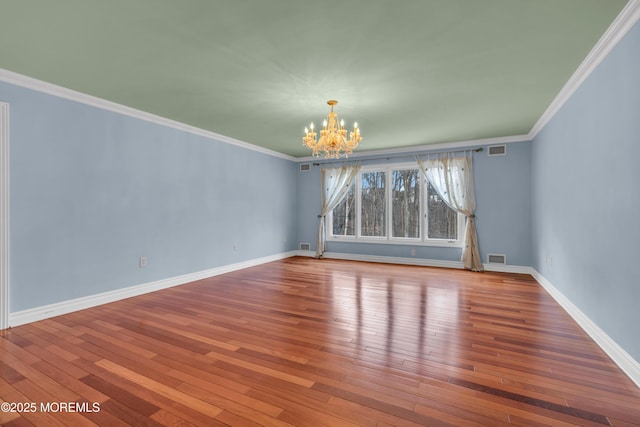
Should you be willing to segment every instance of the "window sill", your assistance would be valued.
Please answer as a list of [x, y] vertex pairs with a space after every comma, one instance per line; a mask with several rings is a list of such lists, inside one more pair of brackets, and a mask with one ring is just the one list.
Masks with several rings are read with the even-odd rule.
[[464, 242], [460, 241], [436, 240], [422, 241], [418, 239], [388, 238], [381, 237], [379, 238], [372, 237], [362, 238], [364, 237], [357, 238], [353, 236], [327, 236], [326, 241], [329, 242], [348, 243], [369, 244], [383, 244], [390, 245], [413, 246], [436, 247], [444, 247], [461, 248], [464, 246]]

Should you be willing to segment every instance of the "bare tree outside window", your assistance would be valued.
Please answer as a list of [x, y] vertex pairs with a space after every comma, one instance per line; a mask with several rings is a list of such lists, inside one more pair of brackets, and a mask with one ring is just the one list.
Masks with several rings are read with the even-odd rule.
[[457, 222], [457, 213], [446, 204], [439, 196], [436, 190], [428, 182], [427, 203], [427, 214], [428, 224], [427, 237], [433, 239], [439, 239], [456, 240], [458, 237]]
[[407, 170], [393, 170], [392, 175], [392, 232], [393, 237], [416, 238], [420, 238], [420, 172], [416, 169], [409, 169]]
[[385, 191], [386, 173], [381, 171], [376, 172], [362, 172], [361, 177], [361, 236], [382, 237], [386, 236], [386, 217], [385, 206], [386, 202]]
[[356, 214], [355, 197], [355, 185], [352, 185], [345, 197], [333, 211], [332, 217], [333, 225], [333, 236], [355, 236], [355, 218]]
[[377, 242], [382, 240], [404, 244], [410, 239], [412, 244], [429, 244], [439, 246], [453, 244], [459, 245], [461, 237], [461, 217], [455, 210], [450, 208], [426, 179], [420, 169], [406, 164], [397, 164], [362, 170], [347, 194], [331, 213], [330, 234], [335, 238], [348, 237], [354, 241]]

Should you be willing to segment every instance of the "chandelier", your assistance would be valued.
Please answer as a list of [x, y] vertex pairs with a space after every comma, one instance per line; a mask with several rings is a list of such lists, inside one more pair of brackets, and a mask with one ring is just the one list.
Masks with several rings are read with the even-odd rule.
[[320, 138], [316, 139], [317, 135], [314, 129], [314, 124], [310, 123], [310, 130], [305, 127], [304, 131], [303, 144], [312, 150], [312, 155], [317, 157], [323, 154], [325, 158], [338, 158], [342, 155], [348, 157], [357, 146], [361, 139], [361, 135], [357, 123], [354, 123], [354, 127], [350, 134], [349, 139], [346, 138], [347, 132], [344, 126], [344, 120], [337, 121], [338, 117], [332, 108], [339, 102], [335, 100], [330, 100], [326, 103], [331, 106], [331, 111], [323, 123], [323, 128], [320, 132]]

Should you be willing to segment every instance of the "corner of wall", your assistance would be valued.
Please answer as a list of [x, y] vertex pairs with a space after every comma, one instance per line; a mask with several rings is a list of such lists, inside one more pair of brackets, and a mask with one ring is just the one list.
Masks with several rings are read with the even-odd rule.
[[600, 347], [620, 368], [640, 389], [640, 362], [637, 361], [601, 329], [587, 316], [543, 276], [539, 272], [532, 268], [532, 275], [538, 282], [554, 299]]

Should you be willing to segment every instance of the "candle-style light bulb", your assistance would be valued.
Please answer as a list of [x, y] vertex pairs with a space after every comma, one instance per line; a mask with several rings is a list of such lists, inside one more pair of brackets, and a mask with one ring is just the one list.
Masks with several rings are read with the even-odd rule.
[[306, 134], [310, 133], [309, 132], [308, 128], [306, 127], [305, 126], [304, 133]]
[[345, 120], [341, 119], [340, 124], [341, 128], [344, 128], [344, 121]]
[[354, 122], [354, 129], [357, 129], [358, 127], [358, 126], [357, 122]]
[[326, 128], [327, 127], [327, 123], [326, 118], [323, 122], [323, 127]]
[[311, 131], [315, 130], [314, 129], [314, 125], [313, 122], [311, 122], [310, 127]]

